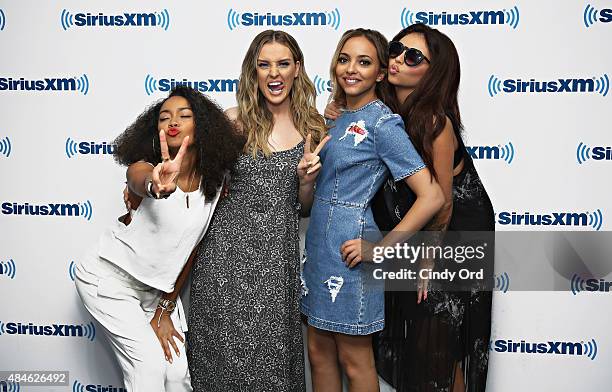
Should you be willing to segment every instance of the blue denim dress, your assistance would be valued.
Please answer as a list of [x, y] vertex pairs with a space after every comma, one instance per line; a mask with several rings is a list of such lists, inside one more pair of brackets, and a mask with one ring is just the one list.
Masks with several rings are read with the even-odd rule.
[[379, 286], [365, 285], [361, 264], [350, 269], [345, 265], [339, 250], [345, 241], [362, 237], [364, 233], [377, 233], [382, 238], [374, 221], [370, 205], [373, 197], [390, 173], [394, 180], [398, 181], [411, 175], [425, 167], [404, 129], [403, 120], [379, 100], [375, 100], [354, 111], [347, 110], [337, 118], [329, 132], [331, 138], [320, 154], [322, 167], [318, 177], [307, 235], [301, 273], [302, 293], [301, 309], [310, 325], [323, 330], [353, 335], [366, 335], [382, 330], [384, 326], [384, 281]]

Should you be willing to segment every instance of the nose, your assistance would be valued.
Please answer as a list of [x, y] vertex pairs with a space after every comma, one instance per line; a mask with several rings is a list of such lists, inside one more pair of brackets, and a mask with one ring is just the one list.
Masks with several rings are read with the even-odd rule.
[[279, 71], [277, 65], [273, 64], [270, 66], [270, 70], [269, 75], [273, 78], [279, 75]]
[[347, 72], [350, 73], [355, 73], [356, 71], [356, 62], [352, 61], [351, 60], [348, 64]]
[[394, 61], [399, 64], [404, 62], [405, 51], [399, 55], [394, 58]]
[[172, 116], [169, 122], [169, 126], [172, 127], [178, 126], [178, 116]]

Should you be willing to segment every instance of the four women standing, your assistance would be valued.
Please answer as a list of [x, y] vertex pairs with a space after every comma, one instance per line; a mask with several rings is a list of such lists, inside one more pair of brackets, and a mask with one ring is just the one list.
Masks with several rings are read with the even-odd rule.
[[[314, 390], [341, 391], [341, 369], [346, 373], [351, 391], [377, 391], [378, 383], [371, 336], [398, 321], [393, 310], [399, 304], [388, 297], [386, 314], [383, 287], [365, 284], [361, 263], [374, 245], [364, 239], [365, 232], [378, 245], [391, 245], [426, 225], [430, 229], [489, 229], [490, 204], [460, 138], [461, 124], [456, 100], [459, 60], [449, 39], [432, 29], [418, 25], [401, 31], [390, 46], [380, 32], [364, 29], [349, 30], [341, 37], [330, 68], [334, 101], [347, 107], [339, 114], [333, 105], [328, 110], [335, 119], [327, 129], [315, 106], [316, 90], [306, 74], [303, 55], [296, 41], [286, 32], [267, 30], [255, 37], [244, 58], [237, 96], [238, 107], [225, 111], [247, 142], [232, 169], [226, 196], [219, 202], [208, 231], [200, 245], [193, 267], [188, 345], [191, 382], [195, 391], [305, 391], [300, 307], [308, 323], [308, 345]], [[390, 335], [388, 327], [377, 341], [378, 370], [401, 390], [456, 391], [461, 374], [459, 366], [466, 352], [438, 344], [430, 356], [420, 353], [422, 361], [410, 362], [410, 382], [398, 376], [405, 363], [395, 359], [412, 355], [381, 355]], [[414, 309], [412, 320], [398, 322], [418, 329], [412, 336], [422, 340], [444, 331], [444, 343], [466, 333], [462, 323], [449, 326], [431, 307], [429, 313]], [[436, 288], [428, 294], [436, 310], [452, 301], [476, 303], [480, 316], [490, 313], [490, 297], [456, 297]], [[300, 271], [298, 231], [299, 212], [312, 214]], [[388, 193], [386, 207], [373, 212], [372, 202], [378, 190]], [[445, 372], [432, 374], [427, 367], [432, 360], [446, 357]], [[392, 336], [395, 351], [417, 350]], [[161, 182], [144, 190], [166, 193]], [[426, 285], [419, 291], [417, 302], [428, 297]], [[472, 210], [481, 212], [476, 222], [467, 217]], [[167, 343], [160, 339], [168, 359], [170, 338]], [[378, 228], [391, 231], [383, 238]]]

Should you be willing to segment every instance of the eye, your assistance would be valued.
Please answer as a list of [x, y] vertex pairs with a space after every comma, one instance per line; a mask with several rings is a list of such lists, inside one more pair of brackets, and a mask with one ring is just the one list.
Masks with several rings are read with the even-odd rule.
[[371, 61], [366, 59], [362, 59], [361, 61], [360, 59], [360, 65], [364, 66], [368, 66], [371, 65], [372, 62]]
[[266, 62], [260, 62], [256, 65], [260, 68], [265, 68], [269, 67], [269, 64]]
[[169, 117], [162, 117], [164, 118], [160, 118], [159, 121], [161, 122], [169, 120]]
[[193, 116], [189, 115], [181, 115], [181, 118], [190, 118]]
[[348, 58], [344, 56], [340, 56], [337, 61], [339, 62], [337, 63], [343, 64], [348, 62]]
[[290, 62], [288, 61], [284, 61], [279, 63], [279, 67], [281, 67], [285, 68], [290, 66]]

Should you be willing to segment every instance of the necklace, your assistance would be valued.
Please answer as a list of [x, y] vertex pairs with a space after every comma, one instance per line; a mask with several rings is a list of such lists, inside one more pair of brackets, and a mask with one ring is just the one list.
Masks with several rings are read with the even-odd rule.
[[189, 192], [191, 189], [193, 181], [195, 177], [196, 170], [194, 168], [192, 175], [192, 177], [189, 183], [188, 192], [185, 192], [185, 196], [186, 206], [189, 210], [190, 207], [189, 200]]

